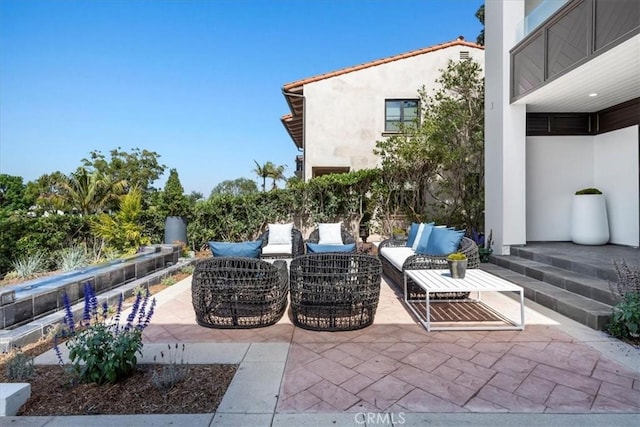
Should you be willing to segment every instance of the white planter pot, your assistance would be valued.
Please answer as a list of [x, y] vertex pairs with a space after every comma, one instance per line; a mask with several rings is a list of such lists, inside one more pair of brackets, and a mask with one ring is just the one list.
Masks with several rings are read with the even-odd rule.
[[608, 220], [604, 195], [600, 194], [587, 194], [583, 195], [574, 195], [573, 200], [571, 218], [571, 239], [575, 244], [590, 245], [602, 245], [607, 243], [610, 236], [609, 231]]

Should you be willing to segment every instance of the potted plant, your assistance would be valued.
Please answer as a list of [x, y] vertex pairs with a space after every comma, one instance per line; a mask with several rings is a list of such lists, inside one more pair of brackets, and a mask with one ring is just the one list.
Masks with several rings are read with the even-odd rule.
[[392, 231], [392, 234], [393, 240], [407, 240], [407, 235], [405, 230], [399, 227], [394, 227]]
[[493, 241], [492, 236], [492, 229], [491, 229], [488, 236], [484, 240], [483, 244], [478, 247], [480, 262], [485, 263], [489, 262], [489, 258], [493, 251], [492, 248]]
[[468, 260], [466, 254], [459, 252], [455, 252], [447, 255], [447, 261], [451, 277], [459, 279], [463, 279], [465, 276], [467, 265]]
[[570, 229], [571, 240], [576, 244], [589, 245], [603, 245], [607, 243], [610, 236], [609, 232], [608, 221], [605, 198], [601, 191], [596, 188], [586, 188], [576, 192], [573, 198]]
[[164, 243], [170, 244], [177, 240], [186, 244], [187, 240], [187, 217], [190, 208], [188, 199], [184, 194], [184, 190], [179, 178], [178, 173], [176, 169], [171, 169], [169, 176], [161, 196], [161, 207], [166, 216], [165, 222]]

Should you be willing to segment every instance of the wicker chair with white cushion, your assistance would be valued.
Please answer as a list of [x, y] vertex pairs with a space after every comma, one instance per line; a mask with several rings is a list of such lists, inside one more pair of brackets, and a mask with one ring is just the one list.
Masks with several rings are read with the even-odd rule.
[[261, 258], [292, 258], [304, 254], [304, 244], [302, 234], [298, 229], [294, 228], [293, 223], [287, 224], [268, 224], [268, 229], [258, 238], [262, 241]]

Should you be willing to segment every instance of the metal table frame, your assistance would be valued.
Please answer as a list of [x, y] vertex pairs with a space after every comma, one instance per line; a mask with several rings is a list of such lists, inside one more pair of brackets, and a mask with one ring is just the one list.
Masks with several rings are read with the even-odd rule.
[[[510, 282], [479, 269], [468, 269], [464, 279], [453, 279], [448, 270], [404, 270], [404, 299], [406, 304], [418, 318], [427, 331], [449, 330], [524, 330], [525, 325], [524, 312], [524, 299], [523, 288]], [[472, 302], [480, 304], [507, 324], [503, 325], [483, 325], [481, 321], [477, 325], [457, 326], [441, 326], [433, 325], [430, 318], [431, 308], [431, 301], [430, 294], [440, 292], [468, 292], [477, 294], [476, 299], [465, 299], [464, 302]], [[481, 297], [481, 292], [515, 292], [519, 294], [520, 308], [520, 322], [514, 322], [482, 302]], [[425, 299], [409, 299], [407, 289], [407, 276], [411, 279], [426, 292]], [[411, 303], [424, 302], [426, 308], [424, 313], [417, 310]], [[453, 303], [462, 301], [453, 299], [449, 300], [438, 299], [437, 302], [449, 302]]]

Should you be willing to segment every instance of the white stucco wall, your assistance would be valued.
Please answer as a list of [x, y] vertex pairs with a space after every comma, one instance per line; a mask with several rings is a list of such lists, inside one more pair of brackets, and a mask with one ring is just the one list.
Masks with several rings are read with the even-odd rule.
[[524, 16], [524, 0], [507, 1], [497, 0], [486, 0], [485, 5], [485, 62], [486, 66], [485, 77], [485, 230], [492, 230], [494, 239], [494, 254], [508, 255], [511, 245], [526, 244], [526, 178], [525, 174], [526, 148], [525, 140], [526, 124], [526, 105], [509, 105], [510, 62], [509, 51], [515, 43], [517, 25]]
[[610, 233], [610, 243], [632, 246], [636, 247], [640, 245], [640, 215], [639, 160], [638, 125], [599, 135], [594, 137], [594, 183], [605, 195]]
[[526, 232], [528, 241], [570, 241], [570, 221], [572, 197], [576, 190], [594, 186], [594, 157], [593, 146], [594, 142], [592, 136], [551, 136], [547, 137], [527, 137], [527, 187], [526, 211], [527, 221]]
[[311, 83], [304, 86], [305, 102], [305, 177], [312, 178], [312, 167], [347, 167], [353, 170], [377, 167], [379, 160], [373, 153], [376, 141], [384, 139], [385, 99], [418, 99], [418, 91], [422, 86], [431, 87], [446, 67], [449, 59], [460, 60], [460, 51], [465, 51], [484, 68], [484, 53], [482, 49], [460, 46], [456, 46], [413, 57], [403, 59]]
[[610, 233], [610, 243], [632, 246], [639, 246], [640, 196], [638, 162], [638, 125], [605, 134], [594, 136], [567, 136], [527, 137], [527, 228], [527, 241], [569, 241], [572, 197], [576, 190], [588, 187], [595, 187], [603, 191], [606, 199]]

